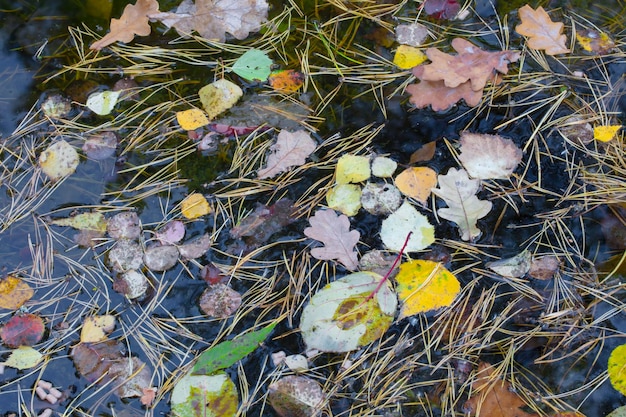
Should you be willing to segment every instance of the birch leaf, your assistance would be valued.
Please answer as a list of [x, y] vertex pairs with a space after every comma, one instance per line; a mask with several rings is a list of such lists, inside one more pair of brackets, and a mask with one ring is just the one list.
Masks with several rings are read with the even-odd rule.
[[42, 360], [43, 356], [40, 352], [31, 347], [27, 346], [20, 346], [20, 347], [12, 351], [10, 355], [4, 364], [4, 365], [21, 370], [35, 367], [38, 363]]
[[146, 36], [150, 34], [151, 30], [148, 15], [154, 14], [158, 12], [159, 5], [157, 0], [137, 0], [136, 4], [126, 6], [120, 18], [121, 19], [111, 19], [110, 30], [108, 34], [98, 41], [94, 42], [89, 48], [93, 50], [99, 50], [117, 41], [127, 43], [133, 40], [135, 35], [142, 36]]
[[521, 24], [517, 25], [515, 29], [517, 33], [528, 37], [528, 46], [533, 49], [540, 50], [545, 50], [545, 54], [552, 55], [561, 54], [571, 52], [566, 46], [567, 35], [562, 34], [564, 25], [562, 22], [553, 22], [546, 11], [540, 6], [535, 10], [527, 4], [519, 9], [519, 16], [522, 22]]
[[34, 294], [33, 289], [25, 282], [19, 278], [14, 276], [8, 276], [5, 278], [0, 280], [0, 308], [15, 310], [19, 308], [27, 301], [31, 299]]
[[270, 178], [295, 166], [299, 166], [305, 163], [307, 157], [316, 149], [316, 143], [306, 131], [302, 130], [291, 132], [283, 129], [278, 136], [275, 144], [270, 147], [270, 154], [267, 159], [266, 167], [259, 170], [258, 175], [259, 179]]
[[437, 185], [437, 175], [435, 171], [427, 167], [412, 167], [406, 169], [397, 176], [394, 181], [397, 188], [406, 196], [415, 199], [425, 205], [431, 193], [431, 189]]
[[39, 165], [44, 173], [53, 181], [57, 181], [74, 173], [79, 163], [79, 157], [77, 151], [70, 144], [63, 140], [55, 142], [40, 154], [39, 161]]
[[220, 79], [201, 88], [198, 93], [204, 109], [211, 120], [220, 114], [231, 108], [242, 96], [243, 92], [239, 86], [225, 79]]
[[492, 207], [492, 202], [481, 200], [475, 195], [478, 191], [480, 186], [480, 180], [473, 180], [469, 178], [466, 171], [462, 169], [451, 168], [446, 175], [438, 175], [439, 188], [434, 188], [432, 192], [444, 200], [448, 206], [447, 208], [440, 208], [437, 212], [440, 217], [455, 222], [458, 226], [460, 230], [462, 239], [467, 241], [472, 240], [480, 236], [481, 232], [476, 225], [477, 220], [487, 215], [490, 211]]
[[348, 217], [344, 215], [336, 215], [333, 210], [318, 210], [309, 220], [311, 227], [304, 228], [304, 234], [308, 237], [323, 242], [325, 246], [311, 249], [311, 255], [315, 258], [321, 260], [336, 260], [350, 270], [356, 270], [358, 266], [357, 252], [353, 249], [360, 239], [360, 233], [355, 230], [350, 230], [350, 223]]

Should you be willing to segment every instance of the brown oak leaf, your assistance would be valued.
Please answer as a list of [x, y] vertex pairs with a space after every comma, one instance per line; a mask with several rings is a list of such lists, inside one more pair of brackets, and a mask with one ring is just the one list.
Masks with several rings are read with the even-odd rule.
[[445, 53], [435, 48], [428, 48], [426, 53], [432, 63], [416, 67], [413, 72], [416, 77], [423, 81], [444, 81], [446, 87], [454, 88], [468, 81], [471, 82], [472, 91], [482, 91], [488, 81], [493, 81], [496, 71], [505, 75], [508, 71], [508, 64], [519, 60], [519, 52], [511, 51], [488, 52], [484, 51], [465, 39], [454, 38], [451, 45], [458, 54], [452, 55]]
[[121, 19], [111, 19], [110, 30], [105, 36], [91, 45], [90, 49], [95, 50], [99, 50], [117, 41], [125, 42], [126, 43], [132, 41], [135, 35], [142, 36], [146, 36], [150, 34], [151, 30], [148, 15], [154, 14], [158, 12], [159, 5], [157, 0], [137, 0], [136, 4], [126, 6], [120, 18]]
[[443, 81], [423, 81], [407, 86], [406, 90], [411, 96], [409, 101], [418, 108], [424, 108], [431, 104], [433, 111], [442, 111], [447, 109], [456, 104], [459, 100], [463, 99], [467, 105], [473, 107], [479, 104], [482, 98], [482, 91], [473, 91], [469, 82], [465, 82], [454, 88], [446, 87]]
[[225, 42], [226, 33], [231, 33], [236, 39], [243, 40], [252, 32], [258, 31], [263, 23], [267, 20], [269, 4], [264, 0], [197, 0], [195, 4], [190, 0], [184, 0], [178, 7], [175, 12], [165, 13], [154, 13], [149, 17], [161, 22], [170, 28], [175, 28], [182, 37], [189, 37], [194, 30], [204, 38]]
[[333, 210], [327, 209], [325, 210], [318, 210], [309, 220], [311, 227], [304, 228], [304, 234], [308, 237], [323, 242], [325, 246], [311, 249], [311, 253], [314, 258], [321, 260], [336, 260], [350, 270], [356, 270], [358, 266], [357, 252], [353, 249], [360, 239], [360, 233], [356, 230], [350, 230], [350, 223], [348, 217], [344, 215], [337, 215]]
[[546, 54], [551, 55], [566, 53], [571, 52], [566, 46], [566, 35], [562, 34], [564, 24], [561, 22], [553, 22], [545, 10], [540, 5], [535, 11], [528, 4], [518, 10], [522, 23], [516, 26], [516, 32], [520, 34], [528, 37], [528, 46], [533, 49], [544, 50]]
[[291, 132], [283, 130], [279, 133], [276, 143], [269, 148], [271, 152], [267, 159], [267, 166], [257, 172], [260, 179], [269, 178], [287, 170], [292, 167], [304, 164], [306, 159], [316, 148], [316, 143], [306, 131], [302, 130]]

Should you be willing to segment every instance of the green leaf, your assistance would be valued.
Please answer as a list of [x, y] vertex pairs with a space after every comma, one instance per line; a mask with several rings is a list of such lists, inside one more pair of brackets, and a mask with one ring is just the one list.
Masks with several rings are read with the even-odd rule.
[[269, 76], [271, 72], [272, 61], [265, 52], [257, 49], [251, 49], [242, 55], [233, 65], [232, 69], [236, 74], [249, 81], [265, 81]]
[[231, 340], [225, 341], [209, 348], [201, 354], [192, 371], [192, 375], [211, 375], [218, 371], [229, 367], [252, 352], [264, 341], [274, 328], [278, 322], [274, 322], [260, 330], [251, 332], [238, 336]]

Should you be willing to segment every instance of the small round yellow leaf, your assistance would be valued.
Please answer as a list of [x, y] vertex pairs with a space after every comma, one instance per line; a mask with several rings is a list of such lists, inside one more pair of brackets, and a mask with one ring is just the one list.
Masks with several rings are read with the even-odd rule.
[[401, 69], [409, 69], [421, 64], [426, 61], [427, 57], [420, 49], [412, 46], [406, 45], [400, 45], [396, 51], [394, 56], [393, 63]]
[[355, 184], [338, 184], [329, 190], [326, 196], [327, 202], [329, 207], [335, 210], [337, 210], [348, 216], [352, 216], [356, 215], [361, 207], [361, 199], [362, 191], [360, 186]]
[[611, 384], [615, 389], [625, 395], [626, 395], [626, 344], [618, 346], [612, 351], [608, 361], [608, 372]]
[[594, 127], [594, 139], [603, 142], [608, 142], [614, 138], [621, 127], [621, 125], [607, 125], [605, 126], [600, 126]]
[[207, 125], [209, 121], [205, 114], [202, 110], [195, 108], [187, 110], [176, 112], [176, 117], [179, 124], [185, 131], [194, 130], [200, 127]]
[[39, 161], [39, 165], [44, 173], [53, 181], [59, 180], [74, 173], [79, 163], [79, 157], [77, 151], [69, 144], [63, 140], [55, 142], [40, 154]]
[[414, 260], [400, 265], [399, 272], [396, 278], [398, 296], [402, 304], [400, 311], [399, 319], [450, 305], [460, 291], [460, 284], [456, 277], [445, 268], [441, 263], [425, 260]]
[[365, 156], [360, 156], [347, 154], [340, 157], [338, 160], [336, 168], [336, 181], [338, 184], [357, 183], [365, 181], [371, 177], [370, 161], [369, 158]]
[[32, 288], [27, 283], [16, 277], [12, 276], [8, 276], [0, 281], [0, 308], [2, 308], [14, 310], [20, 307], [33, 296], [34, 292]]
[[193, 193], [186, 197], [181, 203], [181, 209], [183, 216], [190, 220], [195, 219], [202, 216], [210, 213], [211, 209], [206, 199], [202, 194], [198, 193]]
[[204, 109], [208, 115], [209, 119], [213, 119], [220, 114], [231, 108], [242, 96], [243, 92], [239, 86], [225, 79], [221, 79], [201, 88], [198, 93]]
[[395, 186], [406, 196], [415, 199], [425, 205], [431, 193], [431, 189], [437, 185], [437, 175], [435, 171], [427, 167], [413, 167], [405, 170], [398, 175], [395, 179]]

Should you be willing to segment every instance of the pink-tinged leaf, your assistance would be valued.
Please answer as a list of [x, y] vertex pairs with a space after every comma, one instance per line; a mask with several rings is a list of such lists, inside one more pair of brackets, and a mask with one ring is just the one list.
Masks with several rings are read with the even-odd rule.
[[437, 19], [450, 19], [456, 16], [460, 9], [460, 6], [457, 0], [426, 0], [423, 5], [424, 11], [427, 15], [431, 16]]
[[0, 336], [4, 344], [9, 347], [14, 348], [21, 346], [32, 346], [39, 342], [43, 337], [45, 327], [42, 318], [34, 314], [14, 315], [0, 330]]
[[175, 244], [179, 242], [184, 238], [185, 232], [185, 227], [183, 221], [178, 220], [168, 222], [163, 228], [156, 232], [156, 238], [164, 245], [168, 245]]
[[419, 83], [410, 85], [405, 89], [411, 96], [409, 101], [418, 108], [424, 108], [431, 104], [433, 111], [443, 111], [448, 109], [463, 99], [468, 106], [473, 107], [479, 104], [482, 98], [482, 91], [473, 91], [469, 82], [464, 83], [454, 88], [446, 87], [443, 81], [420, 81]]
[[118, 361], [125, 360], [125, 354], [124, 345], [114, 340], [106, 340], [98, 343], [79, 343], [72, 349], [71, 356], [75, 366], [79, 373], [90, 382], [98, 380], [103, 383], [110, 379], [108, 372], [111, 366]]
[[258, 177], [261, 179], [273, 177], [280, 173], [288, 170], [293, 167], [301, 165], [305, 163], [306, 159], [316, 148], [316, 143], [307, 132], [303, 130], [292, 132], [282, 130], [279, 134], [275, 144], [271, 146], [269, 155], [266, 162], [266, 167], [258, 171]]
[[325, 246], [311, 249], [312, 256], [320, 260], [336, 260], [350, 270], [356, 270], [358, 267], [358, 259], [355, 247], [360, 238], [360, 233], [356, 230], [350, 230], [350, 223], [348, 217], [344, 215], [338, 215], [332, 210], [318, 210], [309, 220], [311, 227], [304, 229], [304, 234], [308, 237], [323, 242]]

